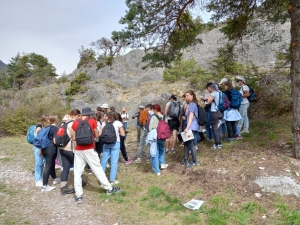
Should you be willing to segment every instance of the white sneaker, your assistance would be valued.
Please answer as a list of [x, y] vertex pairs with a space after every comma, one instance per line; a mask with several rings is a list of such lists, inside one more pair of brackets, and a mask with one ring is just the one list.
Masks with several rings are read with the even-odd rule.
[[141, 158], [138, 158], [133, 162], [137, 163], [141, 163]]
[[112, 185], [120, 184], [119, 183], [119, 181], [115, 180], [116, 181], [112, 181], [111, 184]]
[[74, 167], [72, 167], [68, 170], [70, 171], [74, 171]]
[[42, 180], [36, 182], [36, 187], [43, 187], [43, 183]]
[[155, 174], [158, 176], [160, 176], [162, 174], [159, 172]]
[[168, 164], [161, 164], [161, 169], [166, 169], [168, 166]]
[[61, 178], [57, 178], [53, 180], [53, 185], [59, 184], [61, 182], [60, 179]]
[[54, 186], [50, 186], [46, 185], [48, 186], [43, 186], [42, 188], [42, 192], [48, 192], [53, 190], [56, 188]]

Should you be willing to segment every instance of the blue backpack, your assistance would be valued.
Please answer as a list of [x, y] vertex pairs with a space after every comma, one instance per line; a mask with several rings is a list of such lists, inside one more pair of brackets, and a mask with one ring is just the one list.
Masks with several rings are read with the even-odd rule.
[[35, 136], [36, 125], [31, 125], [28, 129], [26, 137], [27, 138], [27, 142], [31, 144], [33, 144], [33, 143]]
[[34, 138], [33, 145], [38, 148], [43, 149], [47, 148], [50, 144], [50, 139], [49, 141], [48, 135], [50, 128], [50, 126], [49, 126], [45, 128], [44, 127], [38, 132], [36, 137]]
[[242, 101], [242, 97], [241, 93], [237, 90], [230, 90], [231, 94], [230, 108], [234, 109], [238, 109], [240, 106]]
[[[228, 107], [229, 109], [230, 103], [226, 94], [225, 93], [219, 92], [219, 104], [216, 104], [216, 109], [222, 112], [224, 112]], [[215, 100], [214, 102], [216, 103]]]

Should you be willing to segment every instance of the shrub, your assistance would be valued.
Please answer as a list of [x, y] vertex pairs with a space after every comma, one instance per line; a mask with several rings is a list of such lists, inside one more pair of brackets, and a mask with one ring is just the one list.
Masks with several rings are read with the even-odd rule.
[[65, 91], [66, 95], [73, 95], [79, 91], [83, 92], [87, 89], [82, 88], [86, 81], [91, 79], [90, 78], [90, 77], [85, 74], [87, 73], [81, 73], [75, 77], [71, 82], [71, 83], [70, 87]]
[[68, 82], [68, 80], [66, 76], [62, 76], [58, 78], [56, 82], [57, 84], [64, 83]]

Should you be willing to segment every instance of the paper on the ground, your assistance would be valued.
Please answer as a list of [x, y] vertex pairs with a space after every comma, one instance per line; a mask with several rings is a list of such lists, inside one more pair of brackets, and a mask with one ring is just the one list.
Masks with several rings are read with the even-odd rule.
[[187, 142], [186, 141], [194, 139], [194, 136], [192, 130], [189, 129], [185, 134], [185, 132], [181, 132], [181, 137], [182, 135], [183, 142]]
[[191, 199], [193, 200], [191, 200], [188, 202], [184, 204], [183, 204], [186, 208], [190, 209], [195, 210], [199, 209], [204, 202], [205, 201], [199, 200]]

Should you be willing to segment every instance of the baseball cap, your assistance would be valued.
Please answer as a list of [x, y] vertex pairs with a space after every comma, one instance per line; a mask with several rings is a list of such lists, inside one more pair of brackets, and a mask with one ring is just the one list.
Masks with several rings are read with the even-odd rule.
[[223, 83], [228, 81], [228, 79], [226, 78], [222, 78], [219, 84], [219, 85], [223, 84]]
[[241, 76], [237, 76], [236, 79], [238, 82], [240, 80], [244, 82], [244, 85], [246, 83], [245, 80], [245, 78]]

